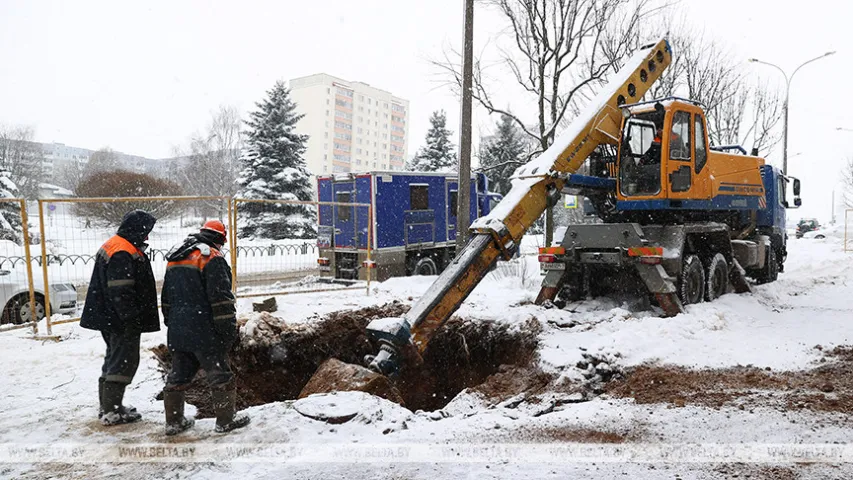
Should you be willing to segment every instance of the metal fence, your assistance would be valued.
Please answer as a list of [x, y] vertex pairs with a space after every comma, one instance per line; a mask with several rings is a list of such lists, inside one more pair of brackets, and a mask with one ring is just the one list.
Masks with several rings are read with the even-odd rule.
[[[3, 288], [4, 314], [0, 331], [31, 327], [38, 335], [38, 321], [45, 317], [47, 334], [52, 335], [52, 325], [78, 321], [98, 251], [101, 245], [116, 233], [116, 226], [125, 212], [138, 208], [152, 212], [158, 220], [150, 236], [146, 252], [151, 260], [159, 292], [165, 273], [167, 252], [209, 219], [219, 219], [228, 225], [228, 241], [223, 250], [231, 265], [234, 291], [238, 298], [365, 288], [360, 281], [343, 285], [320, 277], [318, 264], [317, 217], [320, 207], [365, 207], [372, 224], [372, 210], [369, 204], [252, 199], [235, 199], [197, 196], [192, 197], [77, 198], [41, 199], [30, 206], [38, 210], [38, 233], [31, 233], [28, 225], [26, 201], [19, 199], [0, 199], [0, 212], [14, 218], [10, 225], [0, 224], [0, 232], [10, 232], [0, 245], [0, 284]], [[307, 222], [302, 215], [287, 215], [294, 209], [309, 210], [311, 220]], [[16, 217], [22, 219], [22, 238], [12, 238], [18, 230]], [[366, 288], [369, 294], [370, 273], [368, 269]]]
[[[232, 263], [234, 270], [235, 285], [238, 297], [250, 297], [263, 295], [317, 292], [321, 291], [365, 288], [358, 286], [353, 287], [337, 286], [332, 283], [322, 283], [318, 264], [319, 250], [317, 239], [318, 216], [320, 207], [367, 208], [369, 223], [372, 223], [372, 210], [369, 204], [351, 203], [237, 198], [233, 200], [234, 228]], [[288, 218], [287, 222], [277, 224], [272, 227], [263, 219], [270, 218]], [[368, 268], [367, 285], [368, 292], [371, 280]], [[372, 229], [368, 229], [368, 246], [371, 240], [370, 235]], [[313, 219], [307, 223], [306, 218]]]

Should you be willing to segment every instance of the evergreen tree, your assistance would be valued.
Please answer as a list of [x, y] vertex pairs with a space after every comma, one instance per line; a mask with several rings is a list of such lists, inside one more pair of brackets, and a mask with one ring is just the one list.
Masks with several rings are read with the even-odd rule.
[[524, 161], [522, 157], [524, 149], [520, 134], [511, 117], [507, 115], [502, 115], [497, 125], [496, 138], [486, 145], [480, 159], [481, 168], [487, 169], [485, 173], [489, 177], [491, 189], [505, 196], [511, 187], [510, 177], [514, 172]]
[[408, 166], [408, 170], [417, 171], [446, 172], [455, 171], [458, 166], [457, 157], [454, 151], [454, 146], [450, 139], [451, 131], [446, 128], [446, 115], [444, 110], [433, 112], [430, 118], [431, 126], [426, 135], [426, 145], [419, 150]]
[[[0, 202], [0, 239], [5, 240], [11, 240], [21, 245], [22, 237], [22, 221], [20, 209], [20, 204], [15, 202]], [[15, 198], [19, 197], [19, 191], [17, 186], [11, 179], [11, 173], [6, 170], [0, 170], [0, 198]]]
[[[279, 80], [267, 94], [267, 98], [256, 104], [257, 110], [251, 113], [247, 125], [245, 145], [241, 158], [243, 168], [238, 179], [240, 190], [239, 196], [248, 199], [273, 199], [311, 201], [313, 196], [310, 175], [303, 157], [308, 136], [296, 132], [296, 123], [304, 116], [296, 112], [296, 105], [290, 97], [290, 90]], [[276, 239], [291, 238], [309, 238], [316, 235], [316, 215], [313, 207], [302, 205], [245, 202], [240, 204], [240, 236]]]

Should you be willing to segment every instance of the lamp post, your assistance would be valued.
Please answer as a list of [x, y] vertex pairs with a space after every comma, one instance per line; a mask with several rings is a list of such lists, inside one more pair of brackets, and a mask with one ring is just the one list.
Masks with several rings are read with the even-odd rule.
[[804, 66], [808, 64], [831, 55], [835, 53], [835, 51], [831, 51], [807, 61], [798, 66], [789, 77], [782, 68], [774, 64], [762, 61], [758, 59], [754, 58], [749, 59], [749, 62], [758, 63], [774, 67], [782, 73], [786, 81], [785, 99], [783, 109], [784, 120], [783, 121], [783, 174], [787, 174], [787, 147], [788, 141], [787, 137], [788, 127], [788, 113], [789, 93], [791, 81], [796, 73]]

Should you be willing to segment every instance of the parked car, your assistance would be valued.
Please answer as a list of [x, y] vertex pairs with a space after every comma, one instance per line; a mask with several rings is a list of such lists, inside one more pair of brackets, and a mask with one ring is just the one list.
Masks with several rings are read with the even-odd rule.
[[[29, 302], [29, 288], [26, 273], [18, 269], [12, 271], [0, 269], [0, 305], [4, 305], [0, 317], [0, 324], [19, 324], [31, 322], [32, 318]], [[71, 314], [77, 311], [77, 291], [75, 285], [71, 283], [57, 283], [50, 285], [51, 313]], [[35, 315], [37, 319], [43, 318], [45, 314], [44, 283], [42, 275], [34, 275], [34, 289], [36, 302]]]
[[813, 218], [805, 218], [800, 220], [797, 226], [796, 234], [796, 238], [801, 238], [806, 233], [814, 230], [820, 227], [818, 220]]
[[820, 226], [810, 231], [808, 231], [802, 234], [802, 238], [807, 239], [841, 238], [844, 236], [844, 225], [830, 225], [828, 226]]

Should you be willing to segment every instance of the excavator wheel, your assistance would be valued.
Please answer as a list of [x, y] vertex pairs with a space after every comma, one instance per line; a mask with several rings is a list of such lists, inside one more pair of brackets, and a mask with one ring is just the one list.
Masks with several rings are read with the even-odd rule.
[[699, 303], [704, 300], [705, 276], [703, 267], [698, 255], [689, 255], [684, 258], [681, 274], [679, 278], [678, 294], [683, 305]]
[[728, 264], [726, 258], [720, 253], [716, 253], [708, 264], [707, 270], [705, 290], [705, 300], [712, 301], [727, 293], [729, 279]]

